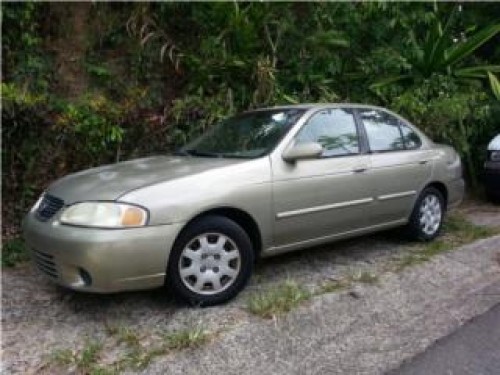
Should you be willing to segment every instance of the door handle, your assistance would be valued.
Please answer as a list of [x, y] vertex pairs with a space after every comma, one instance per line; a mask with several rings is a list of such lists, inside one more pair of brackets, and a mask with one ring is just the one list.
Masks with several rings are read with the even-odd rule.
[[422, 160], [418, 162], [420, 165], [424, 165], [428, 163], [428, 160]]
[[359, 168], [355, 168], [351, 171], [354, 173], [361, 173], [366, 171], [368, 169], [365, 167], [357, 167]]

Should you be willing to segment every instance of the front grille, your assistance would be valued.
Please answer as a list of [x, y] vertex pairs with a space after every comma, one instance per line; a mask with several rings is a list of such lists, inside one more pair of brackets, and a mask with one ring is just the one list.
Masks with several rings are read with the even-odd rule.
[[38, 269], [47, 275], [53, 278], [57, 278], [58, 274], [55, 262], [54, 263], [54, 258], [52, 255], [48, 254], [35, 250], [33, 250], [33, 258], [36, 265]]
[[54, 216], [64, 205], [64, 201], [51, 195], [45, 194], [37, 209], [36, 214], [39, 220], [44, 221], [48, 220]]

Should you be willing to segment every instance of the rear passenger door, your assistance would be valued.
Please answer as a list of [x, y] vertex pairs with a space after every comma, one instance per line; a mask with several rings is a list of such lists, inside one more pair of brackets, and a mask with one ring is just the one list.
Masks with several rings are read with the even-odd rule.
[[388, 223], [403, 220], [409, 217], [418, 193], [428, 181], [431, 175], [432, 169], [429, 150], [422, 149], [422, 142], [419, 136], [410, 126], [391, 114], [380, 109], [370, 108], [358, 108], [358, 115], [363, 125], [369, 145], [371, 170], [370, 179], [375, 189], [375, 201], [369, 220], [374, 224]]

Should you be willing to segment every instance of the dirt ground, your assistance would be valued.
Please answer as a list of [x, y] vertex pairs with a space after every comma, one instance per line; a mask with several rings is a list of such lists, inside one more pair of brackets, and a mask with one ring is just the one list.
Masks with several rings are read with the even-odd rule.
[[[105, 295], [95, 295], [72, 292], [55, 286], [35, 271], [30, 264], [3, 270], [2, 275], [2, 369], [4, 373], [51, 373], [55, 370], [48, 365], [56, 352], [62, 349], [81, 350], [89, 341], [102, 343], [103, 347], [100, 363], [112, 363], [127, 350], [110, 332], [110, 327], [126, 327], [138, 333], [142, 346], [154, 345], [163, 334], [185, 328], [200, 327], [211, 332], [217, 332], [206, 347], [157, 357], [143, 372], [148, 373], [183, 373], [182, 364], [186, 364], [186, 356], [206, 355], [208, 349], [221, 350], [220, 344], [237, 345], [232, 341], [237, 333], [248, 339], [247, 334], [262, 334], [261, 329], [268, 330], [269, 322], [250, 314], [245, 307], [250, 294], [291, 279], [311, 289], [326, 282], [365, 272], [380, 276], [380, 285], [354, 285], [354, 289], [338, 293], [328, 293], [314, 298], [311, 306], [323, 306], [320, 313], [312, 311], [310, 316], [321, 316], [326, 306], [333, 306], [332, 314], [344, 315], [346, 305], [370, 295], [377, 295], [391, 286], [392, 290], [406, 284], [399, 276], [387, 271], [390, 265], [413, 250], [413, 245], [400, 237], [396, 230], [306, 250], [260, 261], [249, 286], [233, 301], [223, 306], [201, 309], [182, 306], [175, 303], [160, 289], [151, 291]], [[489, 273], [494, 266], [489, 261], [493, 253], [500, 248], [500, 238], [498, 236], [476, 246], [483, 247], [489, 262], [478, 261], [482, 271], [468, 278], [465, 269], [462, 278], [470, 290], [477, 281], [477, 288], [497, 279]], [[459, 210], [471, 221], [479, 225], [500, 227], [500, 206], [466, 204]], [[443, 278], [440, 287], [448, 288], [446, 276], [454, 280], [457, 275], [446, 275], [447, 264], [438, 262]], [[362, 314], [358, 317], [351, 311], [354, 325], [370, 325], [370, 318]], [[309, 314], [301, 312], [294, 319], [303, 320]], [[346, 343], [352, 352], [348, 358], [356, 352], [356, 346]], [[405, 272], [420, 280], [421, 276], [415, 276], [413, 268]], [[206, 359], [198, 370], [208, 370]], [[307, 318], [305, 325], [310, 324], [314, 332], [314, 322]], [[250, 368], [243, 366], [243, 373], [253, 373]], [[409, 324], [405, 329], [409, 331], [416, 328]], [[286, 373], [287, 366], [283, 366], [279, 372]], [[377, 311], [378, 317], [383, 316], [385, 311]], [[406, 304], [404, 308], [411, 309], [413, 304]], [[384, 366], [378, 364], [376, 373]], [[217, 370], [224, 370], [219, 362]], [[197, 373], [195, 366], [189, 373]], [[484, 273], [489, 279], [479, 278]], [[305, 373], [323, 373], [319, 370]], [[414, 267], [424, 269], [426, 265]], [[473, 248], [464, 251], [475, 252]], [[394, 358], [387, 362], [395, 363]], [[428, 341], [421, 338], [423, 344]]]

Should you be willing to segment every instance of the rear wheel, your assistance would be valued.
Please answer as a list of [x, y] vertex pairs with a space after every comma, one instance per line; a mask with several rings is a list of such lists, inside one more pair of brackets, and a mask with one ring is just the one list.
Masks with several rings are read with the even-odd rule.
[[434, 187], [427, 187], [422, 192], [416, 202], [409, 221], [407, 225], [407, 231], [411, 238], [422, 241], [429, 241], [438, 236], [441, 229], [445, 213], [445, 202], [442, 193]]
[[247, 234], [238, 224], [227, 218], [219, 216], [207, 216], [191, 224], [181, 233], [172, 250], [167, 271], [167, 284], [173, 291], [175, 295], [191, 304], [205, 306], [222, 303], [236, 296], [245, 285], [251, 274], [254, 261], [254, 253], [251, 242]]

